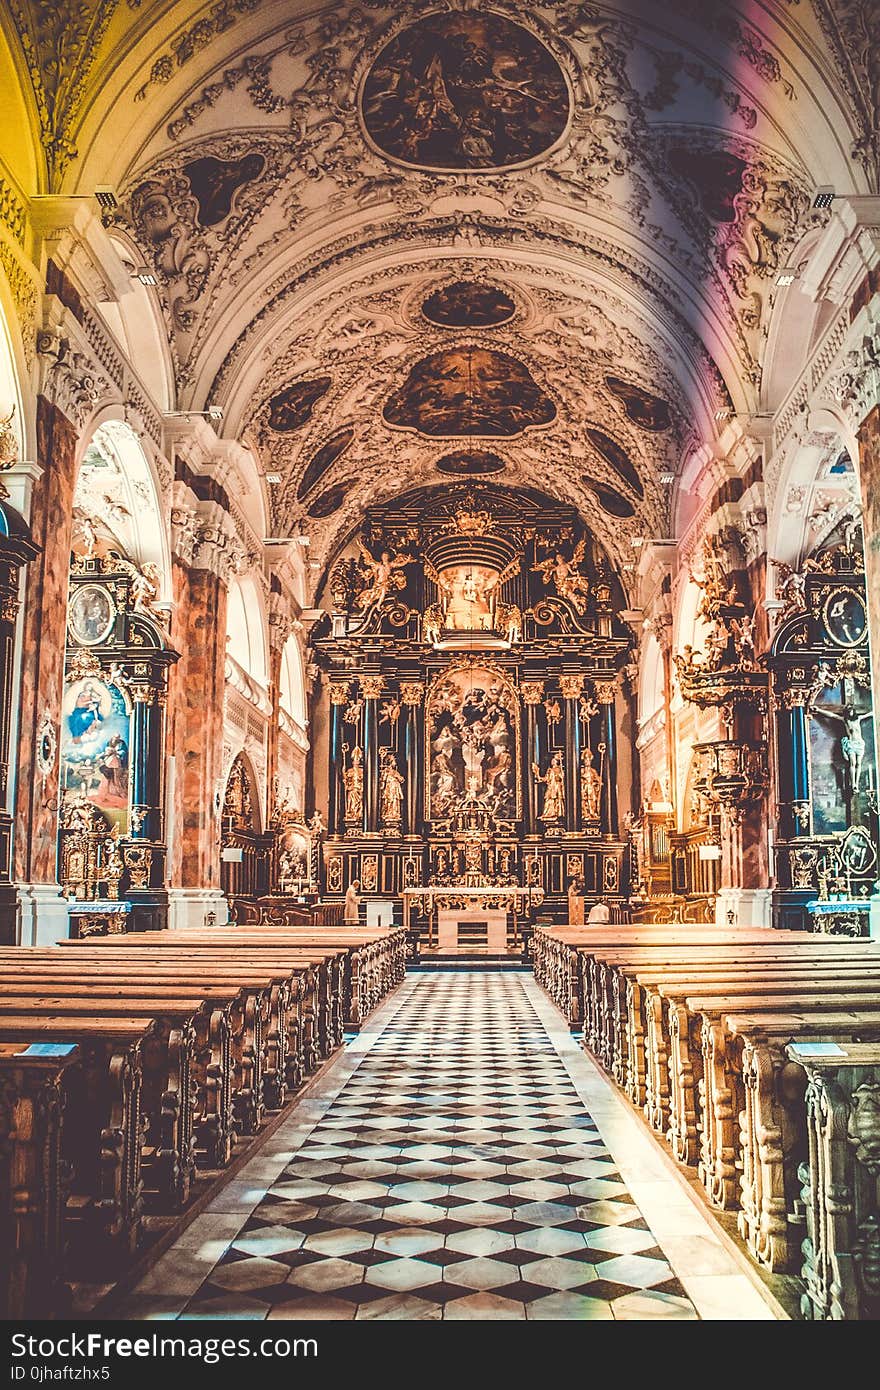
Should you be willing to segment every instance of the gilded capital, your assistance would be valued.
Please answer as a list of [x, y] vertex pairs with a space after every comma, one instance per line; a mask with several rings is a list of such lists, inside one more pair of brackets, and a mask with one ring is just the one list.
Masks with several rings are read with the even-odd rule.
[[361, 693], [365, 699], [378, 699], [383, 687], [383, 676], [362, 676], [359, 678], [360, 682]]
[[331, 704], [339, 706], [347, 702], [350, 685], [350, 680], [343, 682], [331, 682], [329, 689]]
[[609, 705], [614, 703], [617, 685], [615, 680], [609, 680], [605, 681], [597, 680], [594, 684], [596, 699], [600, 705]]
[[572, 700], [577, 699], [582, 693], [584, 677], [581, 675], [562, 675], [559, 679], [560, 689], [564, 698]]
[[810, 689], [793, 687], [783, 691], [781, 695], [781, 700], [784, 708], [789, 711], [797, 707], [805, 707], [809, 704], [811, 693]]
[[404, 705], [412, 707], [421, 704], [424, 694], [424, 686], [422, 682], [414, 681], [403, 681], [400, 685], [400, 697]]
[[536, 706], [540, 704], [543, 698], [544, 690], [544, 682], [536, 680], [526, 680], [521, 683], [520, 689], [523, 702], [528, 706]]

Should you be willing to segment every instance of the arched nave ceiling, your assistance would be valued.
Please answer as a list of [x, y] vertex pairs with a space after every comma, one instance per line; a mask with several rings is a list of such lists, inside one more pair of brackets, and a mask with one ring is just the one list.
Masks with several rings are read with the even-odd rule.
[[[761, 405], [761, 357], [780, 268], [791, 264], [828, 215], [811, 208], [816, 185], [867, 193], [877, 188], [878, 21], [873, 0], [686, 0], [516, 5], [498, 1], [310, 6], [293, 1], [85, 0], [63, 26], [38, 0], [9, 0], [36, 93], [54, 192], [78, 193], [111, 183], [121, 200], [112, 226], [156, 272], [175, 366], [179, 407], [223, 407], [223, 434], [256, 445], [263, 470], [282, 477], [267, 489], [273, 534], [310, 533], [313, 559], [329, 554], [363, 507], [424, 481], [469, 475], [461, 454], [493, 455], [498, 482], [535, 484], [579, 506], [618, 561], [631, 560], [633, 535], [668, 533], [668, 479], [696, 443], [711, 441], [722, 406], [749, 413]], [[513, 387], [533, 391], [546, 403], [530, 417]], [[487, 323], [486, 303], [504, 308]]]

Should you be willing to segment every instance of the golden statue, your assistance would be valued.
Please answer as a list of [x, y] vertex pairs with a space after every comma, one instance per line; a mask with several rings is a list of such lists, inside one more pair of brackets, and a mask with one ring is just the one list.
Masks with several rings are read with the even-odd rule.
[[380, 815], [382, 824], [390, 826], [399, 826], [402, 820], [402, 813], [404, 778], [397, 767], [393, 752], [389, 749], [383, 749], [381, 755], [382, 761], [380, 773]]
[[548, 822], [554, 822], [563, 819], [565, 814], [565, 794], [563, 756], [561, 751], [555, 751], [545, 774], [541, 775], [539, 766], [536, 762], [531, 765], [536, 782], [545, 784], [544, 806], [539, 819]]
[[593, 755], [590, 748], [586, 747], [582, 750], [580, 772], [581, 788], [582, 816], [584, 820], [592, 821], [599, 819], [602, 782], [601, 773], [593, 766]]
[[560, 597], [569, 601], [578, 613], [584, 613], [589, 593], [589, 579], [578, 569], [583, 560], [586, 547], [586, 538], [582, 537], [575, 546], [570, 560], [558, 549], [548, 558], [532, 566], [532, 570], [542, 574], [546, 586], [553, 584]]
[[406, 576], [401, 572], [404, 567], [414, 562], [414, 557], [407, 554], [401, 554], [392, 558], [391, 554], [387, 549], [382, 551], [378, 560], [374, 559], [363, 543], [359, 542], [361, 558], [360, 565], [365, 584], [356, 598], [356, 605], [360, 610], [365, 610], [374, 604], [381, 605], [391, 591], [398, 592], [406, 586]]
[[359, 746], [355, 746], [352, 752], [352, 762], [343, 772], [343, 783], [345, 791], [345, 821], [357, 821], [361, 819], [363, 812], [364, 776], [363, 763], [363, 753]]

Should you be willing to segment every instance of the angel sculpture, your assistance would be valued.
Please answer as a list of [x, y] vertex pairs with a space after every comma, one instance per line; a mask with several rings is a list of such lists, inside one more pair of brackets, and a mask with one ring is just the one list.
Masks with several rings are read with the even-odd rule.
[[807, 607], [805, 592], [805, 574], [794, 570], [788, 563], [772, 560], [779, 574], [777, 582], [777, 591], [784, 604], [781, 616], [782, 622], [798, 613], [806, 612]]
[[378, 560], [374, 559], [363, 543], [359, 542], [359, 546], [361, 558], [360, 567], [364, 577], [364, 586], [356, 597], [356, 606], [363, 611], [374, 605], [381, 605], [391, 592], [398, 592], [406, 586], [406, 577], [401, 571], [408, 565], [414, 562], [414, 557], [405, 553], [393, 557], [388, 550], [382, 550]]
[[744, 613], [741, 618], [732, 620], [730, 625], [734, 636], [734, 643], [737, 655], [744, 667], [750, 667], [754, 664], [755, 650], [755, 640], [754, 636], [755, 620], [750, 613]]
[[586, 537], [580, 537], [569, 560], [558, 548], [553, 555], [533, 566], [531, 570], [542, 574], [546, 587], [553, 583], [559, 596], [569, 601], [579, 614], [584, 613], [589, 592], [589, 580], [579, 570], [586, 548]]

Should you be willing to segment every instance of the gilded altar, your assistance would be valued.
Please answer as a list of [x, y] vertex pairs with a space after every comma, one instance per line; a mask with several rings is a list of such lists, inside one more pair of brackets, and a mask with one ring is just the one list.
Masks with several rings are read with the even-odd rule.
[[538, 908], [564, 919], [570, 885], [578, 883], [587, 899], [621, 899], [627, 890], [628, 859], [621, 836], [617, 791], [621, 753], [619, 729], [632, 697], [620, 673], [631, 652], [634, 637], [620, 617], [625, 601], [603, 553], [572, 507], [492, 486], [460, 485], [437, 490], [424, 488], [368, 512], [364, 527], [332, 565], [320, 601], [326, 614], [312, 629], [312, 648], [320, 671], [327, 743], [316, 756], [316, 803], [326, 793], [327, 831], [321, 846], [322, 892], [340, 898], [355, 879], [362, 895], [403, 898], [425, 923], [442, 893], [457, 908], [462, 893], [496, 894], [519, 914]]

